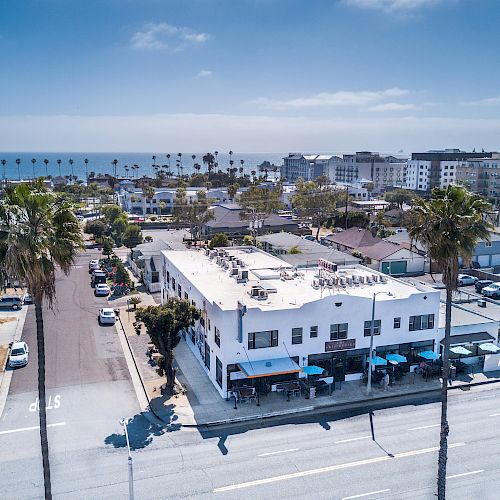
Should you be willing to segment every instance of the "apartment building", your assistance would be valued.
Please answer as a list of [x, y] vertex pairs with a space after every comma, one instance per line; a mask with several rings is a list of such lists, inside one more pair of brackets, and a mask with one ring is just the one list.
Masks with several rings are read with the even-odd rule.
[[300, 177], [306, 181], [310, 181], [322, 175], [328, 175], [329, 170], [332, 163], [337, 157], [330, 155], [319, 155], [315, 154], [311, 155], [304, 155], [300, 153], [290, 153], [288, 156], [283, 158], [283, 164], [281, 167], [281, 176], [289, 182], [295, 183]]
[[423, 153], [412, 153], [412, 157], [407, 163], [405, 185], [407, 189], [418, 191], [427, 192], [431, 190], [435, 187], [444, 188], [449, 185], [457, 182], [458, 168], [465, 163], [469, 162], [475, 158], [492, 158], [493, 153], [485, 153], [465, 152], [458, 149], [447, 149], [443, 150], [436, 150]]
[[492, 153], [491, 157], [470, 159], [462, 162], [458, 165], [456, 177], [457, 183], [467, 186], [470, 190], [487, 198], [497, 205], [500, 200], [500, 153]]
[[222, 397], [226, 397], [228, 390], [236, 380], [247, 380], [268, 385], [288, 379], [303, 376], [302, 367], [309, 364], [319, 366], [338, 381], [359, 379], [366, 368], [370, 342], [372, 305], [375, 300], [374, 343], [376, 354], [398, 353], [406, 356], [410, 365], [420, 362], [418, 352], [438, 349], [439, 291], [423, 285], [414, 286], [359, 265], [340, 267], [326, 260], [320, 260], [315, 268], [296, 269], [282, 260], [252, 247], [233, 247], [226, 249], [202, 250], [186, 252], [162, 251], [162, 301], [171, 296], [188, 300], [202, 311], [202, 318], [184, 334], [185, 341]]

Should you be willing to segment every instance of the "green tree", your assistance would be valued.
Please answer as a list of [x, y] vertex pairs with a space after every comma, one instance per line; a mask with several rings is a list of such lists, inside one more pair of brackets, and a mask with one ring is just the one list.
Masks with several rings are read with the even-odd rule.
[[238, 183], [231, 183], [227, 188], [228, 195], [231, 200], [234, 200], [239, 188], [240, 187]]
[[411, 205], [413, 201], [416, 197], [416, 195], [413, 191], [406, 189], [402, 189], [398, 188], [391, 191], [389, 191], [384, 194], [384, 200], [392, 204], [397, 205], [401, 210], [404, 204]]
[[244, 235], [243, 240], [243, 245], [248, 246], [252, 246], [254, 243], [254, 239], [249, 235]]
[[129, 224], [126, 229], [123, 235], [122, 242], [127, 248], [133, 248], [142, 242], [143, 240], [140, 227], [138, 224]]
[[334, 216], [337, 204], [340, 195], [329, 186], [323, 183], [318, 184], [315, 181], [305, 182], [301, 179], [298, 179], [296, 193], [293, 197], [292, 201], [294, 208], [296, 208], [301, 216], [311, 219], [313, 226], [317, 227], [316, 236], [316, 240], [319, 240], [319, 233], [322, 225]]
[[148, 334], [160, 353], [164, 356], [165, 362], [165, 370], [168, 388], [173, 388], [175, 383], [175, 372], [173, 368], [173, 352], [176, 346], [179, 344], [181, 331], [194, 324], [194, 322], [200, 318], [200, 311], [193, 306], [188, 300], [181, 300], [174, 298], [169, 298], [164, 305], [156, 306], [150, 306], [143, 308], [139, 308], [136, 313], [136, 320], [144, 325]]
[[51, 498], [50, 469], [46, 415], [44, 330], [43, 321], [43, 305], [52, 309], [56, 296], [56, 277], [57, 269], [61, 269], [65, 274], [69, 273], [83, 244], [79, 224], [74, 214], [72, 204], [60, 199], [58, 195], [47, 191], [44, 187], [42, 181], [36, 181], [29, 185], [23, 183], [14, 188], [6, 188], [0, 206], [0, 241], [6, 248], [3, 258], [2, 266], [10, 276], [15, 276], [27, 286], [28, 292], [32, 295], [35, 307], [37, 337], [38, 377], [38, 389], [40, 433], [44, 479], [45, 498]]
[[293, 246], [292, 246], [288, 252], [288, 253], [293, 255], [294, 254], [300, 254], [302, 253], [300, 249], [299, 249], [297, 245]]
[[104, 220], [107, 224], [111, 226], [115, 221], [116, 219], [124, 214], [123, 210], [118, 205], [114, 204], [110, 205], [109, 205], [102, 207], [101, 212], [104, 218]]
[[202, 226], [207, 222], [213, 218], [212, 212], [209, 208], [212, 202], [207, 197], [206, 190], [201, 190], [197, 191], [197, 197], [195, 201], [192, 200], [188, 202], [185, 188], [181, 187], [177, 189], [173, 213], [173, 217], [175, 221], [189, 226], [190, 232], [195, 243], [196, 244], [200, 237]]
[[438, 465], [437, 491], [439, 500], [445, 500], [447, 455], [449, 426], [447, 415], [450, 335], [451, 323], [452, 292], [457, 289], [457, 280], [460, 258], [469, 263], [477, 243], [481, 239], [489, 239], [490, 223], [486, 221], [486, 213], [492, 208], [482, 197], [471, 193], [461, 186], [450, 185], [444, 189], [435, 188], [429, 201], [417, 199], [412, 210], [412, 225], [408, 228], [410, 237], [420, 242], [427, 249], [429, 257], [441, 267], [443, 274], [443, 282], [446, 288], [445, 334], [443, 349], [443, 373], [442, 377], [440, 443]]
[[94, 220], [92, 221], [87, 221], [87, 222], [84, 227], [84, 231], [86, 234], [90, 234], [94, 236], [95, 239], [101, 238], [104, 234], [106, 230], [106, 226], [102, 221], [98, 220]]
[[121, 245], [124, 235], [126, 232], [129, 225], [127, 217], [124, 214], [119, 217], [115, 219], [111, 227], [110, 231], [113, 238], [118, 246]]
[[226, 234], [222, 233], [216, 233], [212, 238], [209, 245], [210, 248], [221, 247], [227, 247], [229, 243], [229, 240]]
[[102, 252], [109, 260], [109, 258], [113, 253], [113, 244], [112, 240], [108, 237], [104, 239], [103, 244], [103, 248]]

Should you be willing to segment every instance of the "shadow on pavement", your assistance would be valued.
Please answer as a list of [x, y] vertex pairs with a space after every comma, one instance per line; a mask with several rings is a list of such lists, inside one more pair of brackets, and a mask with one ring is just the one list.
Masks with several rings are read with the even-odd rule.
[[440, 395], [423, 395], [412, 401], [402, 404], [399, 402], [367, 402], [364, 408], [337, 411], [329, 409], [320, 413], [305, 415], [291, 415], [253, 422], [235, 424], [213, 427], [201, 427], [198, 429], [203, 439], [211, 439], [218, 438], [217, 445], [223, 456], [229, 454], [229, 450], [226, 446], [227, 438], [233, 435], [241, 434], [258, 429], [286, 425], [297, 425], [317, 423], [320, 426], [327, 432], [332, 430], [335, 422], [353, 417], [365, 415], [368, 417], [367, 422], [367, 426], [371, 429], [372, 439], [388, 456], [392, 456], [390, 452], [386, 450], [376, 441], [374, 423], [374, 411], [396, 407], [415, 406], [423, 405], [440, 402]]
[[[162, 420], [171, 422], [167, 424], [155, 423], [157, 417], [150, 411], [145, 411], [140, 413], [129, 419], [127, 427], [128, 431], [131, 449], [135, 450], [142, 449], [150, 445], [155, 437], [164, 435], [165, 433], [177, 431], [181, 428], [180, 424], [176, 423], [177, 417], [174, 413], [174, 405], [163, 406], [162, 415]], [[115, 448], [122, 448], [126, 447], [126, 440], [124, 432], [119, 434], [114, 433], [106, 437], [103, 442], [107, 445], [111, 445]]]

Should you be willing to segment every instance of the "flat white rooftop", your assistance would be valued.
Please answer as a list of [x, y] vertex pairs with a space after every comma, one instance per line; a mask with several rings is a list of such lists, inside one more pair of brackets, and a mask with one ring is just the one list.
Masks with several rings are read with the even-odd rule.
[[[320, 286], [318, 268], [302, 269], [295, 271], [293, 267], [282, 260], [267, 253], [250, 247], [223, 248], [227, 254], [243, 263], [237, 270], [248, 270], [248, 282], [239, 284], [236, 279], [229, 274], [229, 270], [218, 265], [216, 256], [212, 259], [202, 251], [162, 251], [162, 253], [191, 283], [206, 299], [219, 305], [222, 309], [234, 310], [239, 302], [251, 308], [260, 308], [264, 310], [274, 310], [298, 308], [307, 303], [319, 300], [329, 295], [336, 296], [352, 296], [372, 298], [374, 292], [384, 291], [392, 293], [391, 297], [385, 294], [378, 295], [377, 301], [407, 298], [415, 293], [439, 293], [430, 287], [420, 284], [416, 286], [387, 276], [362, 266], [340, 267], [336, 273], [321, 272], [321, 277], [325, 279], [337, 277], [346, 281], [364, 278], [365, 284], [328, 285], [326, 281]], [[260, 287], [267, 292], [262, 299], [252, 298], [250, 294], [254, 287]], [[378, 282], [374, 282], [374, 275], [378, 277]], [[379, 281], [382, 275], [385, 283]], [[367, 284], [370, 279], [373, 284]]]

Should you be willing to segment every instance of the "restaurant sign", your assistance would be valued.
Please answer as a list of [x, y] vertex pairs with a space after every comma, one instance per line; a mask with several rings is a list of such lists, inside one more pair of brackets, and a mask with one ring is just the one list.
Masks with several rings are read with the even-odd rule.
[[340, 351], [350, 349], [354, 349], [355, 347], [355, 339], [348, 339], [344, 340], [332, 341], [325, 342], [325, 352], [329, 352]]

